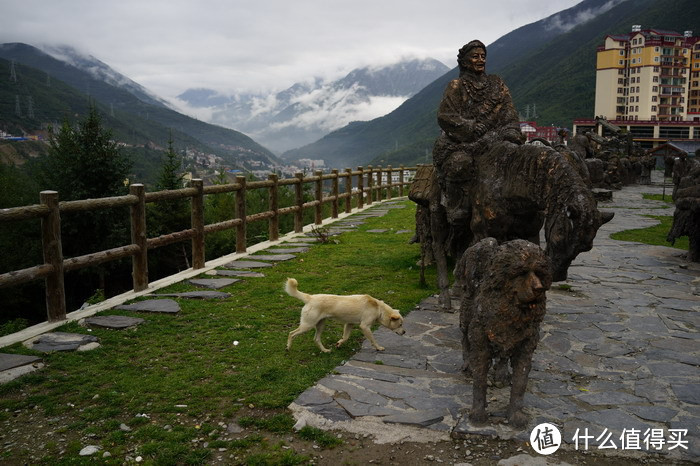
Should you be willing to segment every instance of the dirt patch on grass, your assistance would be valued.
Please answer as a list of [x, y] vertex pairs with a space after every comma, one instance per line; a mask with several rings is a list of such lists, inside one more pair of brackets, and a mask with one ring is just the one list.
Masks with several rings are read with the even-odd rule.
[[[274, 432], [251, 425], [250, 419], [291, 418], [289, 411], [282, 409], [260, 409], [247, 407], [240, 408], [231, 419], [217, 419], [214, 415], [195, 418], [183, 415], [177, 423], [195, 432], [191, 437], [181, 441], [178, 446], [190, 451], [177, 458], [190, 464], [231, 465], [242, 464], [393, 465], [470, 464], [476, 466], [497, 464], [501, 460], [523, 455], [542, 459], [525, 442], [500, 440], [476, 435], [467, 438], [425, 442], [408, 442], [376, 443], [371, 434], [356, 434], [339, 431], [322, 431], [318, 440], [309, 438], [282, 423], [281, 432]], [[155, 440], [146, 438], [141, 429], [171, 431], [179, 426], [172, 422], [167, 423], [154, 415], [135, 424], [128, 421], [109, 430], [103, 421], [85, 422], [78, 413], [68, 412], [54, 416], [47, 416], [42, 408], [30, 406], [11, 412], [5, 411], [0, 422], [0, 463], [9, 465], [42, 464], [78, 460], [80, 451], [90, 445], [97, 445], [100, 449], [85, 462], [99, 461], [103, 464], [134, 464], [155, 459], [149, 453], [148, 444]], [[688, 462], [676, 463], [649, 455], [632, 458], [609, 456], [573, 451], [567, 447], [546, 458], [554, 464], [565, 462], [573, 465], [588, 464], [607, 466], [629, 466], [641, 464], [692, 464]], [[336, 446], [327, 446], [329, 436], [337, 440]], [[169, 448], [166, 443], [160, 448]]]

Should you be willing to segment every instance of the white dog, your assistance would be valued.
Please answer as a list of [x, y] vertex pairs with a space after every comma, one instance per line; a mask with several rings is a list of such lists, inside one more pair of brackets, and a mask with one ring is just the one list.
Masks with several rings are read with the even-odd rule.
[[286, 293], [306, 303], [301, 311], [300, 326], [289, 333], [287, 344], [287, 351], [291, 346], [292, 340], [297, 336], [315, 327], [314, 340], [323, 353], [331, 351], [324, 347], [320, 339], [326, 319], [333, 318], [345, 324], [342, 338], [337, 342], [336, 348], [348, 340], [353, 324], [357, 324], [365, 336], [378, 352], [386, 349], [377, 344], [370, 327], [377, 322], [402, 336], [406, 331], [402, 328], [403, 320], [399, 311], [391, 307], [382, 301], [367, 295], [356, 295], [344, 296], [324, 294], [310, 295], [299, 291], [297, 280], [288, 277], [285, 287]]

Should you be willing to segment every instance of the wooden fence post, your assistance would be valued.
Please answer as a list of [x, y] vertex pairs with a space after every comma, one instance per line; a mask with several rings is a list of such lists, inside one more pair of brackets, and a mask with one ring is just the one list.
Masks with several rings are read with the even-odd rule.
[[236, 193], [236, 203], [237, 217], [241, 222], [237, 225], [236, 244], [236, 253], [245, 253], [247, 248], [246, 244], [247, 240], [246, 236], [247, 225], [246, 219], [247, 215], [246, 210], [246, 180], [245, 176], [236, 176], [236, 183], [240, 185], [239, 189]]
[[377, 172], [376, 174], [377, 182], [376, 201], [379, 202], [382, 200], [382, 167], [381, 165], [377, 167]]
[[303, 182], [304, 176], [302, 172], [298, 172], [294, 174], [297, 179], [297, 183], [295, 185], [295, 201], [298, 208], [295, 214], [294, 220], [295, 228], [295, 233], [299, 233], [303, 232], [303, 206], [304, 202], [303, 197]]
[[345, 212], [349, 214], [352, 209], [352, 168], [346, 168], [345, 171], [347, 175], [345, 179], [345, 193], [348, 195], [345, 199]]
[[48, 215], [41, 220], [42, 237], [42, 243], [44, 263], [52, 266], [52, 272], [45, 278], [46, 292], [47, 320], [53, 322], [66, 319], [66, 308], [64, 278], [62, 246], [61, 240], [60, 215], [58, 204], [58, 191], [41, 191], [39, 201], [49, 209]]
[[386, 199], [388, 200], [392, 198], [392, 185], [393, 187], [392, 180], [392, 167], [390, 164], [387, 168], [387, 184]]
[[205, 264], [204, 235], [204, 204], [203, 183], [203, 179], [193, 179], [190, 185], [198, 191], [192, 198], [191, 205], [191, 225], [194, 232], [192, 239], [192, 268], [197, 269], [204, 268]]
[[278, 174], [269, 174], [268, 179], [274, 183], [269, 189], [269, 200], [268, 204], [269, 210], [273, 213], [269, 220], [268, 237], [269, 241], [275, 241], [279, 239], [279, 222], [278, 199]]
[[339, 210], [339, 198], [338, 200], [339, 192], [339, 169], [333, 169], [331, 173], [335, 176], [332, 180], [332, 197], [333, 195], [331, 218], [338, 218]]
[[400, 165], [399, 180], [399, 197], [403, 197], [404, 195], [404, 168], [403, 164]]
[[358, 179], [358, 209], [362, 209], [364, 205], [364, 174], [363, 167], [361, 166], [357, 168], [359, 172]]
[[322, 224], [322, 215], [323, 199], [322, 186], [323, 182], [321, 178], [323, 174], [323, 172], [319, 170], [314, 171], [314, 176], [318, 178], [315, 183], [315, 199], [319, 202], [315, 207], [315, 219], [314, 224], [318, 225]]
[[368, 165], [367, 168], [368, 172], [367, 176], [368, 194], [367, 205], [371, 205], [373, 201], [373, 183], [374, 179], [373, 174], [373, 169], [372, 165]]
[[132, 258], [132, 276], [133, 290], [137, 292], [144, 290], [148, 287], [148, 254], [147, 241], [146, 218], [145, 195], [145, 188], [143, 184], [132, 184], [129, 188], [130, 194], [138, 197], [138, 202], [130, 207], [131, 221], [131, 240], [132, 244], [138, 246], [139, 250]]

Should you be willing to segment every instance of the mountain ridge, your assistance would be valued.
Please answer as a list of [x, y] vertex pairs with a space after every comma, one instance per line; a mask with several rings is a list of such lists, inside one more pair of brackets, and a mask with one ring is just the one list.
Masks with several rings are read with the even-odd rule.
[[[168, 107], [162, 102], [150, 103], [154, 99], [148, 95], [135, 95], [133, 86], [127, 89], [115, 86], [103, 80], [105, 75], [120, 76], [115, 70], [107, 74], [104, 68], [100, 68], [101, 76], [77, 67], [70, 63], [59, 60], [39, 48], [23, 43], [0, 44], [0, 58], [20, 64], [43, 73], [47, 82], [58, 80], [68, 85], [84, 96], [84, 102], [89, 97], [105, 106], [104, 114], [118, 114], [124, 117], [115, 130], [128, 142], [135, 137], [140, 144], [151, 143], [164, 147], [172, 131], [177, 144], [194, 145], [199, 150], [222, 158], [226, 165], [244, 168], [254, 162], [260, 161], [271, 166], [279, 164], [280, 160], [270, 151], [246, 135], [237, 131], [203, 122], [180, 113]], [[29, 119], [27, 114], [20, 118], [10, 110], [4, 119], [6, 124], [23, 125], [27, 128], [38, 128], [41, 122], [36, 119]], [[150, 129], [148, 133], [140, 131], [139, 127], [129, 129], [129, 120], [137, 123]], [[65, 115], [59, 112], [49, 117], [55, 120], [61, 120]], [[147, 134], [156, 140], [145, 141]], [[87, 60], [88, 65], [95, 65], [95, 61]], [[123, 82], [134, 82], [124, 76]]]
[[242, 94], [226, 96], [209, 89], [188, 89], [177, 97], [190, 107], [200, 111], [206, 109], [208, 121], [237, 129], [249, 135], [271, 149], [279, 152], [313, 142], [328, 133], [353, 121], [369, 120], [388, 113], [450, 68], [435, 59], [405, 59], [396, 63], [382, 66], [369, 66], [353, 70], [340, 79], [326, 82], [318, 78], [312, 78], [305, 82], [299, 82], [275, 94]]
[[[655, 0], [585, 0], [573, 7], [512, 31], [488, 46], [487, 72], [500, 75], [509, 87], [517, 109], [522, 111], [527, 105], [536, 104], [540, 116], [537, 120], [539, 125], [569, 126], [573, 118], [592, 116], [595, 85], [595, 50], [606, 34], [629, 32], [633, 23], [675, 30], [695, 29], [700, 15], [700, 2], [692, 0], [661, 1]], [[346, 126], [309, 145], [283, 153], [281, 158], [291, 160], [302, 156], [314, 159], [325, 159], [328, 166], [362, 164], [385, 165], [412, 165], [416, 163], [430, 163], [432, 147], [439, 131], [436, 119], [436, 111], [447, 83], [459, 75], [456, 66], [389, 114], [371, 121]], [[546, 25], [574, 23], [577, 18], [585, 21], [577, 26], [557, 29]]]

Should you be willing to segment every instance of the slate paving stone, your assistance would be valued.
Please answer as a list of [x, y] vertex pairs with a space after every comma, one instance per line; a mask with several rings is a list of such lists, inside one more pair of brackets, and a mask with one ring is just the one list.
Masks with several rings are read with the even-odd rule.
[[424, 358], [409, 358], [399, 355], [384, 354], [372, 350], [372, 352], [368, 351], [362, 351], [356, 354], [353, 359], [355, 360], [373, 363], [378, 361], [382, 364], [398, 367], [413, 369], [425, 369], [427, 366], [427, 360]]
[[677, 409], [673, 409], [661, 406], [632, 406], [625, 408], [628, 410], [639, 418], [646, 420], [666, 423], [672, 420], [679, 412]]
[[54, 332], [43, 334], [29, 342], [28, 347], [36, 351], [45, 352], [72, 351], [88, 349], [92, 349], [98, 346], [99, 339], [93, 335], [89, 335], [61, 332]]
[[352, 417], [348, 414], [346, 410], [340, 406], [337, 402], [333, 401], [332, 403], [313, 406], [309, 407], [309, 411], [312, 413], [334, 422], [340, 422], [351, 421]]
[[656, 362], [648, 363], [648, 367], [654, 376], [669, 378], [688, 377], [695, 380], [700, 380], [700, 368], [686, 364], [673, 362], [660, 363]]
[[34, 363], [41, 362], [42, 358], [35, 356], [15, 354], [0, 353], [0, 372], [19, 367], [32, 364]]
[[[605, 427], [620, 435], [624, 429], [630, 429], [634, 428], [640, 430], [648, 428], [649, 424], [635, 417], [623, 410], [615, 408], [616, 409], [604, 409], [596, 411], [582, 412], [576, 414], [575, 418], [582, 421], [591, 423], [600, 426]], [[603, 433], [599, 429], [598, 433]]]
[[145, 319], [126, 316], [114, 315], [108, 316], [97, 316], [89, 317], [84, 319], [84, 324], [91, 327], [98, 327], [119, 330], [133, 328], [145, 322]]
[[[154, 294], [149, 296], [160, 297], [176, 297], [188, 299], [224, 299], [228, 298], [232, 296], [230, 293], [214, 291], [208, 291], [196, 291], [176, 293], [164, 294]], [[200, 286], [206, 286], [205, 284]]]
[[376, 406], [351, 400], [347, 399], [338, 398], [334, 400], [354, 418], [365, 416], [384, 416], [401, 414], [400, 410], [393, 409], [386, 406]]
[[196, 286], [217, 289], [223, 288], [231, 285], [241, 280], [239, 279], [234, 279], [226, 278], [218, 279], [192, 279], [188, 282]]
[[613, 406], [629, 404], [639, 404], [647, 401], [642, 398], [624, 392], [616, 391], [602, 391], [604, 392], [592, 393], [587, 393], [578, 397], [579, 400], [594, 406]]
[[633, 349], [608, 338], [593, 344], [586, 345], [583, 347], [583, 351], [595, 355], [605, 357], [610, 357], [623, 356], [629, 354], [634, 353], [634, 349]]
[[562, 332], [556, 332], [546, 336], [542, 339], [540, 343], [545, 345], [554, 351], [561, 353], [565, 353], [571, 348], [571, 344], [570, 340], [566, 334]]
[[222, 266], [223, 268], [238, 269], [250, 269], [271, 267], [274, 265], [266, 262], [255, 261], [249, 260], [236, 260], [238, 261], [233, 261]]
[[376, 393], [364, 389], [339, 378], [330, 377], [326, 377], [317, 383], [336, 392], [336, 397], [340, 394], [344, 393], [351, 399], [371, 405], [382, 406], [386, 405], [388, 400], [384, 397]]
[[253, 259], [261, 261], [272, 261], [276, 262], [281, 261], [287, 261], [296, 258], [296, 256], [292, 254], [273, 254], [263, 255], [259, 255], [249, 256]]
[[388, 373], [381, 371], [382, 365], [377, 365], [377, 371], [350, 365], [343, 365], [345, 366], [340, 366], [335, 370], [340, 374], [344, 374], [384, 381], [396, 383], [400, 381], [401, 377], [395, 374]]
[[[309, 251], [311, 247], [296, 247], [294, 248], [282, 248], [268, 249], [265, 251], [275, 254], [291, 254], [304, 253]], [[255, 257], [257, 256], [252, 256]]]
[[385, 423], [391, 423], [412, 425], [426, 427], [438, 423], [449, 413], [442, 409], [433, 409], [431, 410], [421, 410], [414, 412], [408, 412], [384, 417], [382, 420]]
[[657, 380], [644, 379], [636, 382], [634, 386], [634, 394], [637, 396], [646, 398], [650, 402], [655, 403], [661, 403], [670, 399], [670, 384], [661, 382]]
[[171, 299], [150, 299], [152, 300], [141, 301], [126, 305], [118, 305], [113, 309], [143, 312], [166, 313], [178, 313], [181, 309], [177, 302]]
[[332, 403], [334, 400], [330, 395], [314, 386], [304, 391], [294, 402], [300, 405], [307, 406], [322, 405]]
[[388, 229], [369, 229], [371, 230], [366, 230], [367, 233], [384, 233], [388, 231]]
[[417, 410], [434, 409], [444, 410], [456, 415], [460, 409], [464, 406], [463, 400], [460, 400], [453, 397], [435, 396], [426, 399], [423, 392], [421, 395], [419, 396], [404, 398], [405, 403], [409, 405], [412, 408]]
[[229, 276], [235, 277], [250, 278], [261, 278], [266, 276], [259, 272], [248, 271], [244, 270], [224, 270], [218, 269], [213, 271], [212, 275]]
[[[675, 393], [679, 400], [688, 403], [696, 405], [700, 405], [700, 383], [672, 383], [671, 386], [672, 391]], [[698, 380], [697, 378], [692, 380]]]

